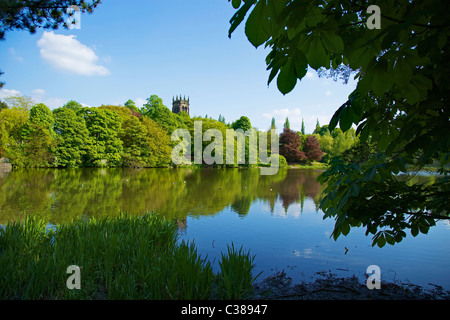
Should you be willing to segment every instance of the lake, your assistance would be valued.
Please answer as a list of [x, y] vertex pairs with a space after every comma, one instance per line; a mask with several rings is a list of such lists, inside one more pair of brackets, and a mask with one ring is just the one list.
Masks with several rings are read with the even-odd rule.
[[[341, 236], [336, 242], [330, 237], [335, 222], [331, 219], [323, 220], [323, 213], [317, 208], [323, 188], [316, 180], [321, 171], [296, 169], [285, 169], [272, 176], [262, 176], [258, 169], [156, 169], [84, 168], [80, 169], [31, 169], [0, 172], [0, 224], [32, 215], [45, 219], [52, 224], [67, 222], [76, 218], [115, 216], [122, 212], [140, 214], [150, 211], [157, 212], [178, 223], [180, 240], [194, 241], [200, 253], [212, 260], [216, 269], [221, 252], [226, 252], [227, 245], [243, 246], [255, 256], [255, 275], [262, 271], [260, 279], [272, 275], [278, 271], [283, 271], [295, 281], [312, 280], [316, 272], [323, 271], [343, 276], [357, 275], [364, 282], [367, 266], [378, 265], [381, 270], [381, 282], [397, 280], [421, 285], [428, 289], [432, 283], [450, 290], [450, 223], [442, 220], [425, 235], [420, 234], [414, 239], [407, 230], [408, 237], [397, 245], [380, 248], [371, 246], [371, 236], [365, 236], [365, 229], [352, 229], [348, 236]], [[428, 179], [418, 175], [415, 179]]]

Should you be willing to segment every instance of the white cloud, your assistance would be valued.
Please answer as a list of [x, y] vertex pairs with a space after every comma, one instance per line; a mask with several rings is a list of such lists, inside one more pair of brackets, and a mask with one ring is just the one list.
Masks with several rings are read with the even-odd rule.
[[43, 103], [51, 109], [53, 110], [53, 109], [61, 107], [67, 102], [66, 100], [61, 98], [55, 97], [51, 97], [39, 102]]
[[140, 109], [143, 105], [147, 103], [147, 100], [142, 98], [136, 98], [134, 101], [137, 108]]
[[32, 98], [38, 103], [42, 103], [49, 107], [51, 109], [59, 108], [60, 107], [65, 104], [66, 100], [58, 97], [53, 97], [48, 94], [44, 89], [37, 88], [37, 89], [32, 90]]
[[1, 88], [0, 91], [0, 99], [2, 99], [2, 100], [7, 97], [12, 96], [18, 96], [22, 94], [17, 90], [11, 89]]
[[[51, 109], [59, 108], [64, 105], [67, 101], [67, 99], [56, 97], [52, 97], [43, 89], [38, 88], [31, 91], [31, 99], [36, 103], [43, 103]], [[10, 89], [2, 88], [0, 91], [0, 101], [7, 97], [12, 96], [19, 96], [24, 95], [19, 91], [14, 89]], [[29, 94], [24, 94], [27, 96]]]
[[33, 95], [38, 96], [42, 96], [46, 94], [46, 91], [43, 89], [35, 89], [32, 91]]
[[67, 36], [54, 34], [53, 32], [44, 32], [42, 36], [37, 43], [40, 49], [40, 55], [44, 60], [58, 70], [73, 74], [91, 76], [100, 76], [109, 75], [110, 71], [106, 67], [96, 64], [98, 57], [92, 49], [76, 40], [76, 35], [70, 35]]
[[329, 90], [327, 90], [325, 94], [327, 96], [333, 95], [331, 94], [333, 93]]

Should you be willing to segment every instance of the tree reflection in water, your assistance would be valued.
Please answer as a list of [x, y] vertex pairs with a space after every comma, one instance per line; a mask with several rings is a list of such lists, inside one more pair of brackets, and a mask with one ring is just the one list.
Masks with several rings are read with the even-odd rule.
[[0, 223], [4, 224], [9, 220], [17, 220], [31, 214], [47, 220], [49, 223], [58, 224], [82, 217], [95, 217], [114, 216], [122, 212], [133, 214], [140, 214], [150, 211], [158, 212], [185, 228], [187, 216], [215, 215], [228, 207], [244, 218], [247, 215], [253, 202], [259, 200], [266, 202], [273, 209], [277, 201], [281, 201], [286, 213], [289, 206], [295, 203], [303, 204], [306, 198], [313, 199], [317, 208], [322, 188], [316, 180], [321, 171], [293, 169], [279, 170], [278, 174], [271, 176], [261, 176], [259, 169], [130, 169], [114, 168], [106, 169], [84, 168], [80, 169], [32, 169], [16, 170], [0, 176]]

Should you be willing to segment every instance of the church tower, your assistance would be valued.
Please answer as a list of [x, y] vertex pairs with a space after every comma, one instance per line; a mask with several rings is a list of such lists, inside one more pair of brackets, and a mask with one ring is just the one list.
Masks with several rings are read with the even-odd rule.
[[187, 100], [184, 96], [182, 99], [181, 95], [174, 98], [172, 104], [173, 102], [172, 112], [177, 114], [183, 111], [187, 113], [189, 116], [189, 96]]

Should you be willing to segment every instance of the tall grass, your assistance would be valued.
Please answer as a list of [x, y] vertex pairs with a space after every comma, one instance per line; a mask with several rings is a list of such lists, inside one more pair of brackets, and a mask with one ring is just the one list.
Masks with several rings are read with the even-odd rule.
[[233, 242], [232, 245], [227, 247], [227, 254], [221, 253], [221, 261], [219, 261], [220, 271], [218, 278], [218, 296], [224, 299], [244, 299], [249, 297], [252, 292], [252, 284], [261, 273], [254, 277], [252, 274], [254, 256], [250, 256], [250, 251], [244, 252], [242, 246], [240, 247], [238, 251], [234, 248]]
[[[155, 214], [147, 214], [143, 216], [131, 216], [123, 214], [115, 218], [80, 220], [50, 228], [46, 227], [45, 222], [29, 217], [22, 222], [12, 222], [0, 229], [0, 299], [7, 299], [208, 299], [212, 297], [212, 287], [218, 278], [221, 288], [219, 298], [237, 297], [251, 289], [244, 287], [250, 284], [247, 278], [249, 269], [247, 256], [231, 251], [232, 256], [227, 263], [222, 257], [223, 268], [220, 274], [214, 274], [210, 261], [199, 255], [194, 243], [179, 242], [175, 224], [167, 221]], [[81, 270], [81, 289], [67, 289], [66, 282], [69, 276], [66, 268], [71, 265], [78, 265]], [[230, 285], [229, 281], [238, 281], [237, 285]], [[244, 275], [245, 280], [239, 279], [238, 274]]]

